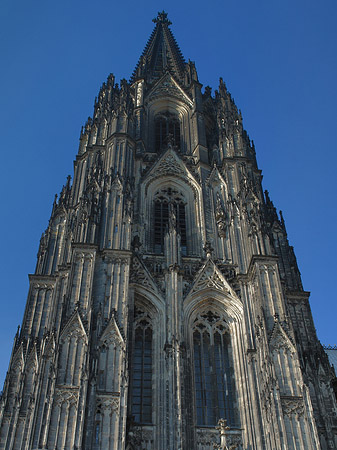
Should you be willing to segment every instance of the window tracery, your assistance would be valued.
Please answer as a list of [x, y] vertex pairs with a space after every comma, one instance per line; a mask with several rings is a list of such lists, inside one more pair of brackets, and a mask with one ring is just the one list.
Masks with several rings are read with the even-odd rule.
[[170, 218], [170, 210], [172, 210], [175, 216], [175, 226], [176, 226], [181, 238], [181, 251], [184, 256], [187, 252], [186, 220], [185, 206], [186, 204], [183, 194], [175, 189], [169, 188], [162, 189], [156, 192], [154, 199], [154, 249], [155, 253], [164, 253], [164, 239], [168, 226]]
[[176, 115], [168, 112], [158, 114], [155, 118], [155, 149], [157, 152], [161, 150], [169, 144], [176, 146], [180, 149], [180, 121]]
[[153, 367], [152, 358], [153, 336], [151, 320], [148, 314], [136, 308], [135, 310], [134, 341], [132, 359], [132, 411], [131, 413], [134, 418], [135, 423], [144, 424], [152, 424], [152, 375]]
[[217, 424], [220, 418], [226, 419], [230, 426], [237, 426], [237, 421], [235, 407], [235, 398], [233, 372], [231, 361], [231, 341], [227, 325], [223, 317], [213, 311], [209, 310], [200, 313], [194, 321], [192, 329], [193, 337], [195, 397], [196, 405], [197, 424], [200, 426], [213, 426]]

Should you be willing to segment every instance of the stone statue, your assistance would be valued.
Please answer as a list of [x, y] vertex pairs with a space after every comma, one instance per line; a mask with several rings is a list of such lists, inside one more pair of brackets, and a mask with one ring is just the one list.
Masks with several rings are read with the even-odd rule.
[[173, 203], [169, 203], [169, 229], [170, 231], [174, 229], [176, 229], [177, 222], [175, 206]]

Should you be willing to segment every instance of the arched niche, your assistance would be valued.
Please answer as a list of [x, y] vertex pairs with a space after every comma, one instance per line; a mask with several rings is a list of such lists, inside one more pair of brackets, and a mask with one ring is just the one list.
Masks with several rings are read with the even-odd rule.
[[140, 286], [134, 284], [133, 299], [133, 309], [130, 313], [130, 340], [129, 345], [130, 353], [129, 368], [130, 372], [129, 377], [129, 388], [128, 415], [137, 426], [153, 429], [153, 434], [158, 433], [158, 429], [163, 420], [160, 406], [164, 400], [164, 388], [160, 374], [164, 373], [164, 365], [163, 350], [165, 343], [165, 336], [163, 332], [165, 328], [165, 308], [164, 301], [155, 294]]
[[[192, 111], [190, 105], [176, 98], [167, 96], [154, 99], [152, 99], [147, 103], [147, 128], [146, 126], [147, 133], [148, 151], [157, 151], [156, 144], [156, 121], [160, 117], [164, 117], [171, 118], [172, 121], [178, 121], [180, 124], [180, 144], [177, 146], [179, 151], [184, 154], [191, 154], [191, 144], [193, 141], [191, 137], [192, 130], [191, 125], [191, 115]], [[175, 141], [172, 145], [177, 144]]]
[[[201, 251], [203, 239], [205, 234], [204, 222], [201, 210], [202, 200], [201, 187], [192, 179], [182, 175], [172, 175], [153, 177], [141, 186], [140, 209], [144, 215], [143, 222], [147, 228], [144, 231], [143, 241], [150, 252], [154, 252], [155, 248], [154, 235], [153, 231], [155, 223], [155, 201], [163, 194], [169, 190], [178, 198], [179, 196], [184, 205], [185, 235], [185, 239], [186, 251], [183, 252], [188, 255], [199, 255]], [[162, 229], [163, 233], [166, 230]]]
[[[192, 367], [189, 389], [193, 403], [192, 412], [194, 420], [198, 427], [204, 427], [215, 426], [220, 418], [225, 418], [233, 429], [239, 427], [243, 420], [242, 413], [243, 408], [242, 399], [246, 388], [238, 381], [243, 379], [243, 370], [245, 354], [243, 323], [243, 312], [242, 305], [239, 299], [213, 289], [209, 289], [197, 293], [186, 300], [183, 310], [184, 331], [190, 368]], [[213, 417], [210, 413], [210, 408], [213, 408]], [[222, 386], [222, 391], [218, 388]]]

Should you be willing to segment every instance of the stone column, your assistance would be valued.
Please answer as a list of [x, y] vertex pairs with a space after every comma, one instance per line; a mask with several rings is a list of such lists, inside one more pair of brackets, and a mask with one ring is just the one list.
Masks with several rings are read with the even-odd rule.
[[166, 300], [167, 322], [167, 338], [165, 346], [166, 382], [166, 447], [174, 450], [178, 450], [182, 449], [183, 435], [182, 419], [181, 378], [182, 371], [181, 362], [181, 327], [182, 285], [180, 272], [180, 236], [176, 233], [174, 215], [170, 219], [170, 227], [165, 239], [165, 248], [166, 260], [168, 269], [166, 275]]

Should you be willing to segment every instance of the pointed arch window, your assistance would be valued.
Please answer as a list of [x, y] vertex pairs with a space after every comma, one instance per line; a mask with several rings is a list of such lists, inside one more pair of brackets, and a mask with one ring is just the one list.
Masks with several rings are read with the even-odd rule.
[[146, 314], [136, 310], [135, 315], [141, 316], [136, 322], [134, 330], [134, 341], [132, 359], [132, 409], [131, 413], [136, 423], [143, 424], [152, 424], [152, 385], [153, 357], [152, 353], [153, 349], [152, 336], [152, 329], [150, 319]]
[[181, 251], [183, 255], [187, 254], [186, 218], [185, 208], [186, 203], [182, 194], [176, 190], [168, 188], [159, 191], [155, 194], [154, 205], [154, 249], [155, 253], [164, 253], [164, 238], [168, 228], [170, 204], [173, 207], [176, 218], [176, 226], [181, 238]]
[[196, 410], [197, 422], [197, 426], [213, 426], [217, 424], [220, 418], [226, 419], [229, 426], [237, 426], [237, 420], [235, 408], [235, 398], [233, 372], [231, 361], [231, 350], [230, 337], [225, 323], [220, 316], [211, 311], [199, 315], [194, 323], [193, 330], [194, 374]]
[[172, 146], [176, 146], [180, 149], [180, 122], [177, 116], [173, 114], [167, 113], [158, 114], [155, 118], [155, 150], [158, 152], [170, 143]]

